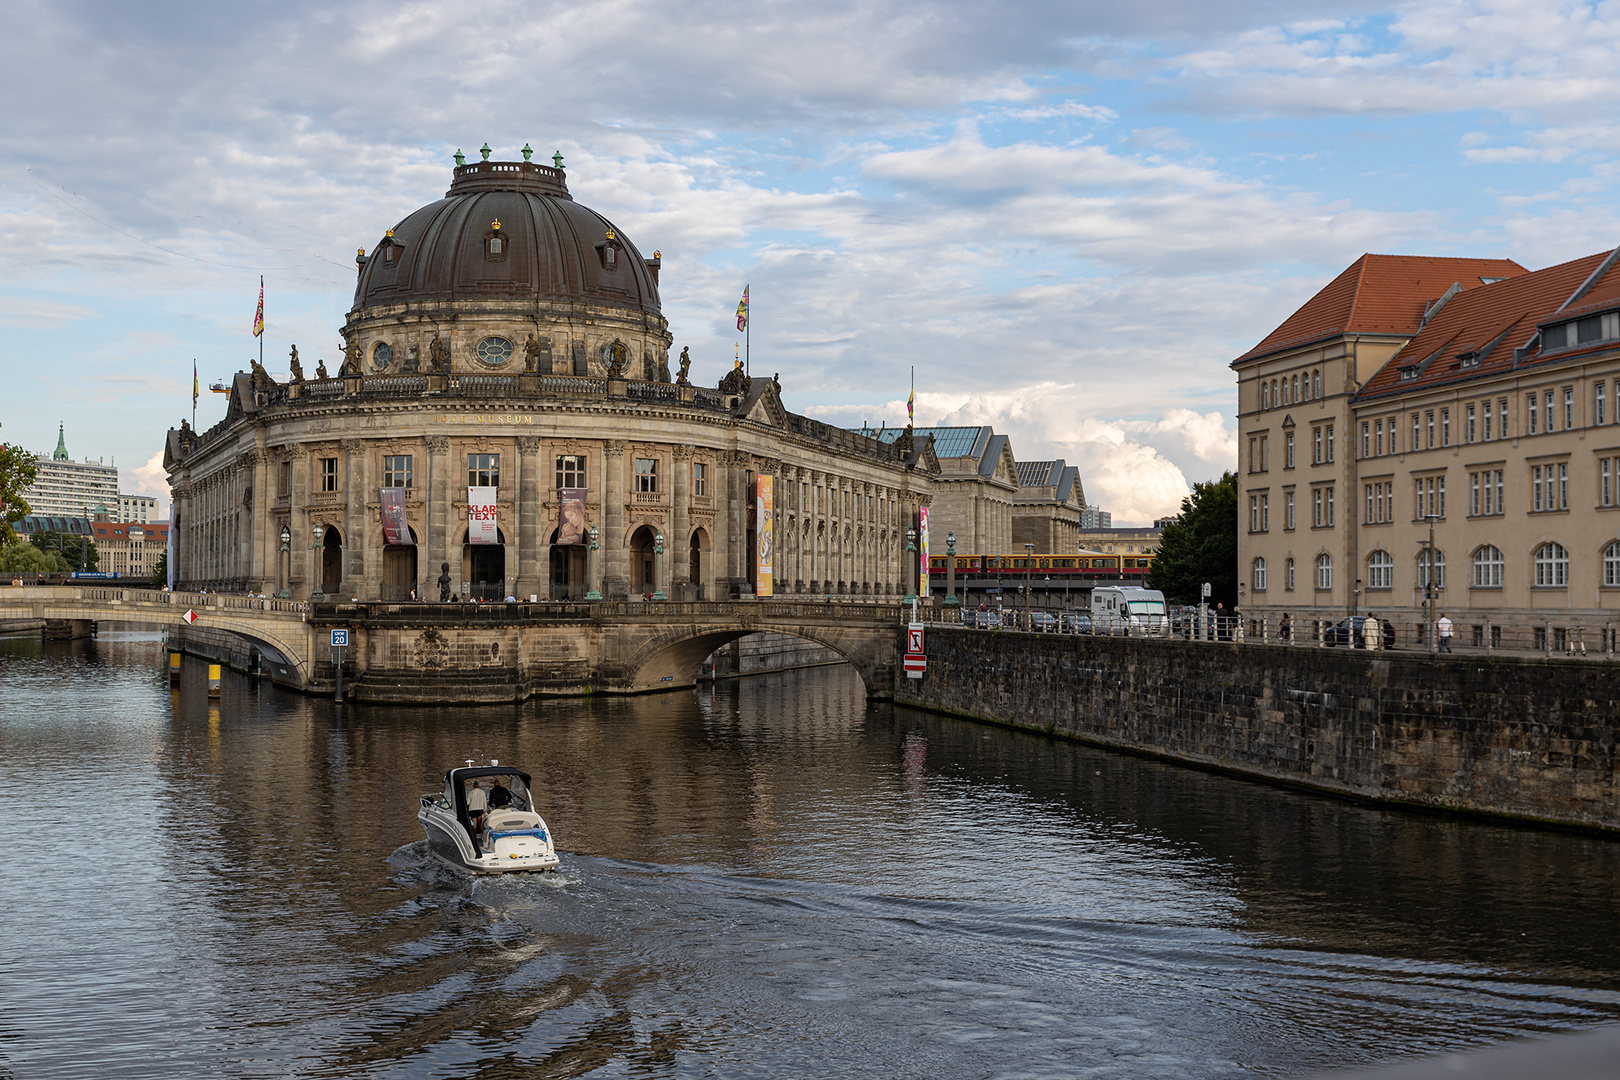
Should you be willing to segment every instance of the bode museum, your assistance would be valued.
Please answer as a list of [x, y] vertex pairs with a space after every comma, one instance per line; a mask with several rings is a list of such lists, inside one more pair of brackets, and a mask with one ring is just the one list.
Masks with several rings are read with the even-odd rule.
[[645, 259], [627, 235], [570, 196], [564, 168], [531, 162], [460, 161], [446, 195], [407, 216], [357, 257], [358, 278], [339, 371], [305, 372], [294, 348], [286, 383], [257, 365], [232, 380], [225, 419], [202, 433], [184, 423], [168, 432], [165, 459], [174, 505], [175, 587], [365, 600], [644, 597], [686, 599], [802, 594], [898, 598], [915, 586], [915, 557], [905, 550], [940, 467], [928, 438], [870, 438], [787, 411], [778, 381], [731, 370], [716, 388], [692, 385], [684, 352], [671, 364], [672, 336], [659, 304], [659, 253]]

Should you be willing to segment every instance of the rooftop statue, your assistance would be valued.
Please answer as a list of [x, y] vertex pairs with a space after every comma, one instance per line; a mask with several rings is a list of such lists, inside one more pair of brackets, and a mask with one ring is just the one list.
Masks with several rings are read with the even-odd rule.
[[344, 353], [344, 361], [339, 373], [340, 377], [360, 376], [362, 372], [361, 363], [361, 348], [357, 340], [349, 344]]
[[329, 377], [327, 369], [322, 358], [318, 358], [316, 373], [316, 378], [324, 380]]
[[449, 361], [447, 350], [439, 335], [435, 334], [429, 346], [429, 371], [433, 373], [443, 373], [448, 371]]
[[677, 385], [690, 385], [689, 378], [689, 372], [691, 364], [691, 359], [689, 355], [689, 347], [683, 347], [679, 360], [679, 370], [677, 380]]
[[525, 372], [532, 373], [537, 372], [540, 347], [536, 336], [531, 334], [524, 346], [525, 356]]
[[305, 378], [296, 344], [291, 346], [290, 364], [291, 382], [295, 384], [303, 383]]

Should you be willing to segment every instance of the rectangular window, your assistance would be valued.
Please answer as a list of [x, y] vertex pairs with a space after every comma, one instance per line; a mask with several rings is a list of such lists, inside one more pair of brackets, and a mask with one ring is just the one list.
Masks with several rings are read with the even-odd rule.
[[1449, 408], [1445, 408], [1441, 410], [1441, 446], [1451, 446], [1451, 430]]
[[1558, 468], [1558, 502], [1557, 509], [1568, 510], [1568, 463], [1559, 463]]
[[1295, 436], [1293, 432], [1289, 432], [1285, 434], [1285, 468], [1292, 469], [1295, 467]]
[[1532, 507], [1534, 513], [1543, 510], [1542, 491], [1542, 466], [1532, 466]]
[[1412, 427], [1411, 444], [1411, 450], [1415, 452], [1420, 449], [1421, 441], [1421, 431], [1420, 414], [1416, 412], [1411, 414]]
[[1483, 403], [1482, 414], [1482, 435], [1483, 441], [1490, 441], [1492, 438], [1492, 406], [1491, 402], [1487, 401]]
[[1505, 439], [1509, 437], [1508, 426], [1508, 399], [1504, 398], [1499, 400], [1499, 439]]
[[319, 460], [320, 492], [336, 492], [338, 488], [338, 460], [334, 458], [323, 458]]
[[[708, 468], [706, 463], [694, 462], [693, 467], [693, 495], [698, 496], [707, 496], [707, 491]], [[801, 485], [801, 489], [806, 485]]]
[[1600, 381], [1595, 384], [1594, 415], [1594, 424], [1600, 426], [1606, 424], [1606, 382]]
[[1333, 425], [1327, 425], [1325, 430], [1326, 456], [1326, 461], [1330, 463], [1334, 461], [1334, 429]]
[[1554, 423], [1554, 392], [1551, 390], [1547, 390], [1544, 395], [1545, 424], [1544, 427], [1545, 432], [1550, 433], [1555, 430]]
[[1295, 494], [1292, 490], [1285, 493], [1285, 529], [1292, 530], [1295, 528]]
[[1269, 532], [1269, 494], [1262, 494], [1260, 498], [1260, 532]]
[[1388, 418], [1388, 453], [1393, 455], [1399, 452], [1397, 432], [1397, 427], [1398, 417], [1393, 415]]
[[1465, 432], [1465, 441], [1469, 444], [1476, 442], [1476, 405], [1471, 403], [1467, 405]]
[[1538, 433], [1538, 418], [1537, 395], [1533, 393], [1527, 395], [1526, 434], [1533, 435]]
[[558, 490], [570, 488], [577, 489], [588, 487], [586, 475], [587, 460], [585, 455], [558, 455], [556, 459], [556, 486]]
[[1321, 527], [1324, 525], [1323, 502], [1323, 489], [1313, 489], [1314, 527]]
[[1436, 516], [1443, 518], [1446, 516], [1446, 478], [1442, 476], [1436, 479], [1437, 497], [1436, 512]]
[[282, 496], [291, 496], [291, 479], [292, 463], [288, 461], [281, 461], [279, 467], [278, 494]]
[[1364, 487], [1366, 510], [1365, 522], [1369, 524], [1374, 523], [1375, 519], [1375, 504], [1374, 485], [1368, 484]]
[[1574, 387], [1565, 387], [1564, 392], [1564, 430], [1571, 430], [1575, 427], [1574, 416]]
[[1612, 496], [1611, 459], [1603, 457], [1600, 461], [1600, 501], [1602, 506], [1613, 506]]
[[639, 493], [656, 493], [658, 490], [657, 459], [635, 458], [635, 490]]
[[383, 459], [383, 471], [384, 487], [412, 488], [413, 455], [385, 455]]
[[1470, 473], [1470, 516], [1478, 516], [1481, 511], [1481, 477], [1479, 473]]
[[1361, 425], [1361, 455], [1363, 459], [1372, 456], [1371, 427], [1369, 422], [1363, 421]]
[[1251, 437], [1248, 441], [1248, 453], [1249, 461], [1248, 472], [1252, 474], [1258, 471], [1258, 465], [1257, 438]]
[[1249, 530], [1250, 534], [1259, 532], [1259, 495], [1250, 495], [1250, 515]]
[[1382, 456], [1384, 452], [1384, 423], [1381, 419], [1375, 422], [1374, 452], [1376, 456]]
[[1328, 487], [1325, 494], [1325, 524], [1330, 527], [1334, 524], [1334, 488]]
[[1495, 499], [1495, 513], [1499, 515], [1505, 513], [1504, 490], [1504, 474], [1502, 470], [1495, 470], [1494, 475]]
[[1260, 441], [1260, 471], [1264, 472], [1268, 471], [1268, 444], [1269, 440], [1268, 436], [1261, 436]]
[[1321, 427], [1315, 427], [1313, 431], [1314, 448], [1313, 453], [1313, 464], [1320, 464], [1323, 460], [1323, 432]]
[[1435, 413], [1431, 410], [1426, 414], [1427, 426], [1427, 431], [1426, 448], [1431, 449], [1435, 447]]
[[468, 454], [468, 487], [499, 487], [500, 454]]

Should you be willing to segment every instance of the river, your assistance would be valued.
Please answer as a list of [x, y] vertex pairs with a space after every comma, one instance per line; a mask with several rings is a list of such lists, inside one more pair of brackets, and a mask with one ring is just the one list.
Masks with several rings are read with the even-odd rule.
[[[857, 675], [843, 667], [754, 678], [695, 692], [473, 708], [343, 708], [227, 674], [221, 701], [206, 699], [206, 665], [188, 657], [179, 689], [170, 690], [157, 635], [109, 632], [94, 642], [0, 639], [0, 795], [17, 847], [4, 862], [0, 1077], [983, 1077], [1219, 1077], [1300, 1075], [1620, 1020], [1620, 843], [1375, 809], [1018, 733], [867, 703]], [[557, 875], [470, 881], [428, 857], [415, 811], [448, 766], [492, 757], [530, 771], [563, 859]]]

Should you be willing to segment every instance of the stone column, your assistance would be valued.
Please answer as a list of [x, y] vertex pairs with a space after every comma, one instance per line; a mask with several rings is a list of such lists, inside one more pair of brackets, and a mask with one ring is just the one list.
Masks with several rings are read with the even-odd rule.
[[541, 519], [541, 438], [534, 436], [519, 436], [516, 441], [519, 467], [516, 534], [518, 549], [515, 593], [521, 601], [532, 595], [549, 595], [549, 584], [545, 573], [549, 560], [548, 534]]
[[749, 583], [750, 557], [747, 535], [748, 512], [752, 496], [748, 475], [752, 461], [751, 454], [737, 450], [732, 456], [730, 499], [733, 579], [738, 597], [754, 597], [754, 587]]
[[344, 567], [343, 591], [346, 596], [358, 596], [364, 599], [377, 599], [380, 595], [380, 555], [368, 555], [368, 475], [367, 446], [362, 440], [345, 440], [342, 445], [345, 454], [346, 500], [343, 559]]
[[444, 563], [450, 563], [451, 593], [459, 593], [461, 589], [461, 565], [459, 551], [453, 559], [451, 555], [452, 534], [450, 512], [452, 504], [451, 465], [449, 458], [449, 438], [442, 436], [428, 436], [425, 440], [428, 457], [428, 470], [426, 504], [424, 517], [426, 532], [421, 548], [427, 555], [425, 567], [419, 559], [418, 571], [424, 579], [421, 594], [437, 600], [439, 595], [438, 579]]
[[810, 478], [805, 512], [810, 524], [807, 541], [808, 557], [807, 575], [809, 579], [808, 588], [811, 593], [825, 593], [823, 568], [820, 550], [824, 537], [823, 515], [824, 499], [822, 492], [823, 473], [813, 469], [809, 474]]
[[603, 525], [600, 531], [601, 552], [603, 556], [602, 593], [605, 599], [624, 599], [629, 595], [628, 544], [625, 535], [625, 503], [623, 458], [626, 442], [611, 440], [603, 443], [603, 467], [604, 471], [602, 509]]
[[251, 515], [248, 539], [246, 583], [251, 591], [271, 593], [274, 574], [269, 554], [274, 548], [268, 545], [272, 500], [270, 488], [271, 457], [263, 447], [256, 447], [245, 455], [251, 466]]
[[669, 576], [673, 586], [668, 593], [672, 600], [686, 601], [694, 597], [694, 584], [690, 580], [690, 539], [689, 510], [691, 470], [693, 451], [690, 446], [679, 445], [672, 448], [673, 476], [670, 535], [666, 539], [666, 548], [673, 571]]
[[295, 446], [292, 473], [292, 494], [290, 500], [290, 546], [291, 567], [289, 585], [294, 599], [307, 600], [311, 591], [310, 558], [311, 535], [310, 531], [309, 492], [310, 455], [307, 447]]

